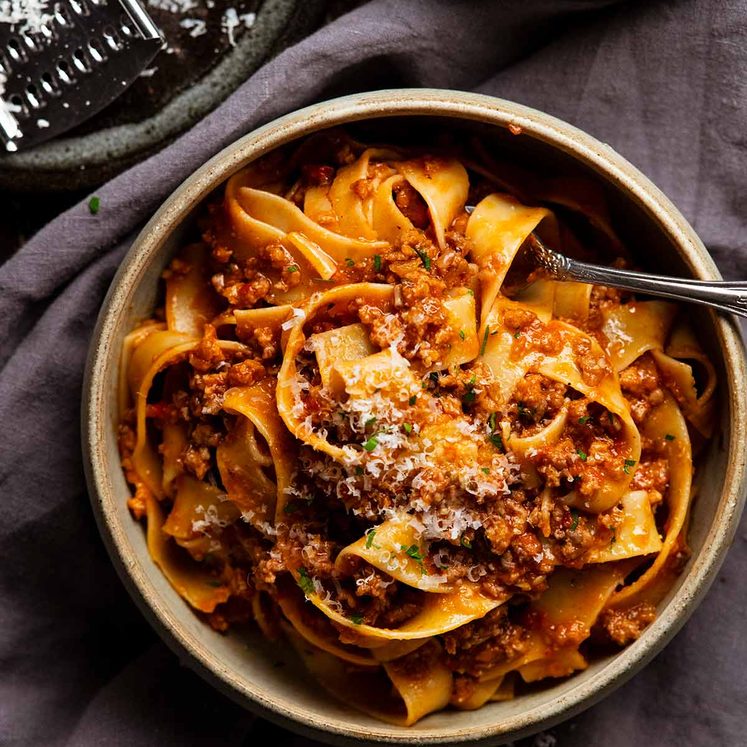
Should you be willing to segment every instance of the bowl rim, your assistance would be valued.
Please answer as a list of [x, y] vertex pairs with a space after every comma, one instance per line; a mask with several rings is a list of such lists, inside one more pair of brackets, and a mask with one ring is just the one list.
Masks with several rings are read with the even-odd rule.
[[126, 310], [128, 294], [145, 268], [157, 257], [167, 237], [204, 197], [243, 165], [284, 144], [322, 129], [362, 120], [404, 116], [424, 116], [476, 121], [498, 127], [518, 126], [526, 134], [569, 154], [621, 189], [650, 215], [672, 242], [694, 278], [721, 279], [714, 262], [692, 228], [667, 197], [657, 187], [611, 147], [559, 119], [520, 104], [480, 94], [449, 90], [413, 88], [384, 90], [341, 97], [297, 110], [257, 128], [219, 152], [175, 189], [137, 236], [111, 283], [93, 332], [85, 372], [81, 413], [83, 459], [89, 495], [100, 532], [118, 574], [139, 608], [170, 648], [198, 674], [241, 705], [303, 735], [335, 743], [444, 744], [481, 744], [499, 737], [515, 739], [555, 725], [598, 702], [647, 664], [682, 627], [708, 590], [733, 539], [745, 498], [747, 455], [735, 446], [747, 442], [747, 391], [738, 385], [745, 380], [745, 352], [735, 317], [711, 313], [726, 372], [725, 393], [731, 415], [724, 485], [717, 512], [698, 555], [694, 557], [682, 584], [661, 613], [635, 644], [625, 648], [592, 676], [555, 701], [539, 705], [488, 726], [418, 730], [382, 724], [380, 730], [329, 719], [298, 707], [290, 698], [268, 696], [245, 678], [236, 677], [193, 636], [175, 625], [176, 619], [131, 558], [137, 555], [117, 521], [103, 438], [112, 424], [103, 416], [107, 394], [102, 373], [112, 358], [109, 342], [120, 314]]

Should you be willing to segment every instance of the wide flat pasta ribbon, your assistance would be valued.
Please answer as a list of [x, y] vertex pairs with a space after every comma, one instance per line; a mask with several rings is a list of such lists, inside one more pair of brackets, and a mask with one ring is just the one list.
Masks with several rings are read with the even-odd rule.
[[632, 584], [623, 588], [612, 597], [611, 605], [616, 607], [631, 603], [655, 581], [658, 574], [664, 570], [668, 560], [677, 547], [678, 540], [684, 527], [690, 502], [692, 477], [692, 456], [689, 435], [683, 415], [673, 398], [667, 395], [663, 403], [650, 414], [643, 426], [643, 434], [648, 438], [663, 444], [669, 461], [670, 479], [666, 499], [669, 511], [665, 527], [665, 537], [661, 548], [652, 565]]
[[[579, 625], [586, 630], [584, 638], [588, 636], [591, 628], [616, 588], [623, 580], [629, 567], [624, 564], [615, 563], [590, 566], [578, 571], [565, 568], [557, 569], [549, 579], [547, 590], [531, 603], [530, 611], [541, 620], [542, 627]], [[563, 666], [571, 664], [582, 669], [585, 665], [584, 658], [571, 653], [578, 650], [578, 643], [567, 647], [552, 644], [541, 630], [531, 631], [528, 644], [521, 654], [488, 670], [479, 679], [484, 682], [503, 678], [509, 671], [518, 670], [533, 662], [546, 661], [548, 666], [552, 666], [552, 661], [557, 658], [559, 650], [564, 657], [563, 649], [568, 648], [568, 657]], [[532, 678], [532, 668], [524, 671]], [[571, 673], [564, 670], [563, 675]]]
[[147, 544], [150, 556], [159, 567], [173, 588], [192, 606], [202, 612], [208, 613], [213, 612], [216, 606], [230, 598], [230, 588], [220, 580], [209, 574], [204, 565], [194, 560], [182, 550], [178, 548], [163, 530], [164, 518], [161, 508], [153, 496], [147, 496], [146, 501], [147, 529]]
[[285, 625], [286, 634], [311, 674], [332, 694], [357, 708], [386, 722], [408, 727], [427, 714], [442, 709], [448, 704], [452, 686], [452, 673], [442, 664], [439, 656], [440, 646], [436, 641], [430, 641], [426, 652], [415, 652], [422, 660], [414, 665], [405, 660], [389, 663], [375, 669], [364, 667], [355, 668], [339, 658], [305, 641], [295, 630]]
[[510, 267], [521, 246], [542, 221], [548, 221], [552, 224], [555, 220], [551, 211], [541, 207], [529, 207], [520, 203], [511, 195], [495, 193], [486, 197], [477, 204], [468, 221], [466, 235], [472, 244], [471, 255], [482, 271], [482, 311], [481, 326], [484, 324]]
[[[619, 418], [622, 424], [623, 440], [621, 452], [625, 459], [634, 463], [639, 462], [641, 447], [639, 432], [633, 421], [614, 372], [603, 370], [596, 384], [587, 383], [574, 351], [580, 344], [601, 362], [607, 361], [604, 352], [595, 339], [573, 326], [554, 319], [545, 325], [545, 331], [562, 343], [559, 352], [546, 353], [539, 349], [531, 349], [519, 358], [512, 353], [516, 340], [512, 331], [503, 324], [505, 310], [519, 307], [515, 302], [501, 301], [496, 303], [486, 321], [483, 337], [482, 359], [490, 369], [504, 401], [508, 400], [519, 381], [529, 372], [536, 372], [572, 388], [599, 404]], [[607, 476], [601, 487], [591, 495], [582, 497], [574, 493], [568, 499], [570, 504], [587, 511], [602, 512], [615, 505], [626, 490], [633, 475], [622, 471], [618, 476]], [[551, 429], [550, 434], [556, 435], [557, 424]]]
[[[231, 501], [235, 503], [250, 523], [264, 533], [268, 533], [267, 524], [276, 520], [276, 507], [283, 500], [292, 477], [296, 448], [277, 412], [275, 401], [276, 381], [268, 377], [254, 386], [230, 388], [224, 395], [223, 409], [247, 419], [219, 445], [216, 451], [216, 457], [222, 480]], [[262, 454], [257, 443], [256, 432], [263, 438], [269, 450], [269, 455]], [[271, 467], [274, 472], [275, 483], [264, 471]]]

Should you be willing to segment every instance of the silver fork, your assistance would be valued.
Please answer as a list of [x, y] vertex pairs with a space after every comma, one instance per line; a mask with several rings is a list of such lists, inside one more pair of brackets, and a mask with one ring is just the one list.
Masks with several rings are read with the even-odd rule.
[[575, 260], [547, 247], [536, 234], [531, 234], [528, 240], [529, 255], [536, 265], [540, 266], [556, 279], [596, 284], [710, 306], [725, 312], [747, 317], [747, 282], [711, 281], [702, 281], [642, 273], [615, 268], [599, 266]]
[[134, 81], [159, 50], [163, 40], [160, 32], [137, 0], [61, 0], [50, 4], [43, 18], [31, 26], [0, 24], [0, 141], [10, 152], [38, 144], [84, 121], [115, 99]]

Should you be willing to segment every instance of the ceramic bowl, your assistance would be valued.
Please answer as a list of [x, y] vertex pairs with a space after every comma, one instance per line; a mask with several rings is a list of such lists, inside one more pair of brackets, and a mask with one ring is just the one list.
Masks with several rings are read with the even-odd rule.
[[130, 493], [119, 466], [116, 438], [119, 353], [124, 335], [153, 310], [160, 273], [182, 241], [204, 199], [238, 169], [276, 147], [325, 128], [344, 125], [381, 141], [393, 135], [418, 140], [423, 133], [445, 128], [465, 136], [475, 133], [494, 149], [508, 153], [546, 173], [583, 174], [596, 180], [607, 195], [614, 224], [630, 247], [646, 247], [646, 255], [638, 258], [644, 268], [704, 279], [719, 279], [719, 273], [701, 241], [676, 208], [653, 184], [611, 148], [570, 125], [538, 111], [498, 99], [463, 92], [411, 89], [360, 94], [318, 104], [271, 122], [226, 148], [185, 181], [166, 201], [137, 238], [112, 283], [97, 324], [88, 360], [83, 411], [83, 445], [90, 495], [103, 538], [120, 576], [144, 614], [184, 663], [243, 706], [297, 732], [334, 743], [440, 744], [494, 744], [544, 729], [592, 705], [631, 677], [665, 646], [692, 613], [713, 580], [734, 535], [744, 498], [747, 403], [745, 357], [735, 320], [693, 306], [690, 315], [720, 374], [718, 429], [698, 463], [701, 489], [693, 508], [690, 537], [693, 554], [682, 575], [660, 606], [658, 617], [635, 643], [614, 655], [593, 662], [588, 669], [568, 679], [507, 702], [494, 703], [472, 712], [448, 711], [432, 714], [409, 728], [386, 725], [328, 696], [283, 646], [267, 646], [258, 632], [244, 631], [224, 636], [209, 629], [173, 590], [148, 555], [142, 526], [132, 519], [125, 503]]

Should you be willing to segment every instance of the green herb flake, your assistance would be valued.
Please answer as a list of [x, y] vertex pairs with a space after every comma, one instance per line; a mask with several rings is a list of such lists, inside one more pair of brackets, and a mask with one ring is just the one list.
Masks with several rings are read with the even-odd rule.
[[571, 509], [572, 522], [570, 526], [569, 531], [573, 532], [577, 529], [579, 522], [579, 513], [575, 509]]
[[459, 330], [459, 336], [462, 341], [464, 341], [466, 337], [465, 331], [463, 330]]
[[483, 473], [487, 475], [490, 474], [490, 468], [486, 467], [481, 468], [481, 470]]
[[348, 257], [345, 260], [346, 263], [348, 267], [352, 267], [355, 265], [355, 261], [352, 258]]
[[364, 473], [363, 467], [359, 466], [356, 466], [355, 469], [355, 474], [358, 475], [363, 475]]
[[418, 247], [415, 247], [414, 250], [420, 259], [426, 271], [431, 271], [431, 259], [425, 252], [425, 251]]
[[314, 591], [314, 584], [307, 571], [304, 567], [299, 568], [297, 583], [306, 596], [311, 595]]
[[367, 452], [371, 452], [375, 449], [378, 444], [378, 439], [376, 434], [373, 434], [363, 445], [363, 449], [367, 451]]
[[472, 545], [471, 541], [465, 536], [463, 534], [461, 538], [460, 537], [460, 542], [461, 546], [467, 549], [472, 549]]
[[381, 255], [377, 254], [375, 254], [373, 258], [373, 261], [374, 269], [377, 273], [381, 271], [382, 265], [382, 260]]
[[100, 198], [97, 196], [92, 196], [88, 202], [88, 207], [90, 214], [95, 215], [99, 213], [100, 207]]
[[374, 540], [376, 533], [377, 529], [372, 529], [367, 532], [365, 545], [366, 549], [370, 549], [378, 546], [374, 545]]
[[299, 271], [299, 267], [296, 265], [291, 265], [287, 267], [287, 272], [290, 273], [294, 273]]
[[581, 461], [586, 462], [587, 460], [587, 454], [583, 451], [581, 449], [577, 449], [577, 453], [581, 460]]
[[676, 437], [674, 435], [670, 434], [666, 434], [665, 436], [665, 440], [670, 442], [674, 440], [675, 440]]
[[363, 621], [363, 615], [353, 614], [350, 618], [354, 625], [361, 625]]
[[611, 544], [615, 544], [616, 542], [616, 532], [613, 528], [612, 533], [612, 537], [610, 543]]
[[422, 563], [424, 557], [420, 551], [419, 547], [413, 543], [409, 547], [405, 545], [401, 545], [400, 549], [407, 555], [418, 563]]
[[461, 399], [463, 405], [468, 406], [474, 402], [476, 398], [476, 394], [472, 388], [471, 389], [472, 385], [468, 385], [469, 387]]
[[522, 331], [518, 330], [513, 335], [515, 339], [519, 339], [521, 336], [521, 332]]
[[417, 395], [411, 395], [409, 399], [409, 405], [411, 406], [415, 405], [415, 404], [417, 400]]
[[590, 419], [590, 416], [583, 416], [578, 419], [578, 423], [582, 425], [586, 424]]
[[625, 474], [630, 474], [630, 468], [635, 466], [636, 464], [636, 460], [625, 459], [623, 470]]
[[412, 433], [413, 427], [411, 423], [403, 423], [403, 428], [408, 435]]
[[490, 332], [489, 326], [486, 326], [479, 354], [482, 357], [485, 353], [487, 343]]
[[496, 412], [492, 412], [489, 417], [488, 420], [488, 425], [491, 431], [495, 431], [496, 425], [497, 414]]
[[367, 419], [364, 424], [364, 427], [368, 428], [369, 427], [376, 424], [378, 418], [374, 417], [370, 417], [372, 418]]
[[492, 432], [488, 438], [488, 439], [492, 445], [501, 450], [505, 450], [503, 439], [501, 434], [497, 432]]
[[467, 291], [469, 294], [470, 295], [474, 297], [474, 290], [470, 288], [468, 288]]

